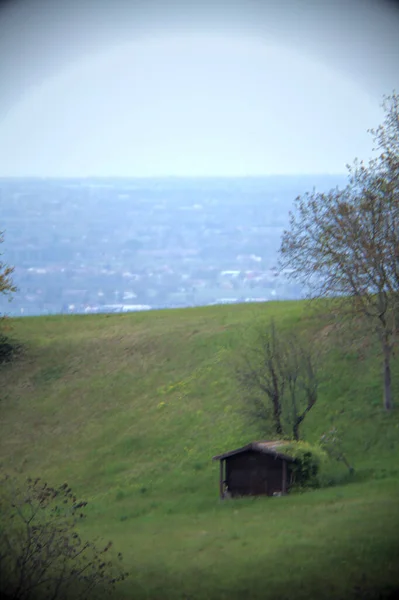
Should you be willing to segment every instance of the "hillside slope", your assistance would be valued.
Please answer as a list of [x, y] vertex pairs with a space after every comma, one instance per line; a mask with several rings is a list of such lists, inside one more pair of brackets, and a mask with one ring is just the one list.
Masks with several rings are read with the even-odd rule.
[[[87, 534], [111, 538], [122, 551], [133, 576], [118, 593], [146, 598], [241, 598], [245, 592], [251, 598], [354, 597], [356, 585], [372, 594], [387, 584], [399, 586], [396, 564], [399, 528], [399, 410], [390, 415], [383, 414], [380, 370], [373, 348], [359, 354], [357, 348], [330, 346], [324, 362], [319, 401], [307, 418], [303, 432], [307, 440], [314, 441], [334, 423], [342, 433], [345, 449], [357, 473], [354, 481], [345, 485], [345, 467], [333, 464], [330, 476], [342, 485], [279, 499], [251, 499], [219, 504], [217, 494], [218, 467], [210, 461], [213, 455], [251, 441], [260, 434], [240, 414], [241, 401], [231, 371], [231, 361], [245, 346], [245, 338], [256, 320], [274, 317], [280, 328], [305, 327], [319, 335], [304, 302], [278, 302], [265, 305], [240, 305], [117, 315], [76, 316], [16, 319], [13, 334], [26, 348], [18, 362], [0, 367], [1, 389], [0, 456], [2, 471], [43, 477], [55, 484], [67, 481], [79, 495], [90, 501]], [[394, 392], [399, 403], [399, 360], [393, 366]]]

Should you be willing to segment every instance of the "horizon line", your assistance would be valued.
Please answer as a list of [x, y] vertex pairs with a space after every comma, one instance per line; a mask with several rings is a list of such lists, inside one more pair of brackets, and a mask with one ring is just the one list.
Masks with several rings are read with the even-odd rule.
[[308, 177], [331, 176], [347, 176], [346, 172], [322, 172], [312, 173], [287, 173], [240, 175], [149, 175], [142, 176], [132, 175], [0, 175], [0, 180], [30, 179], [39, 180], [58, 180], [62, 179], [77, 180], [90, 180], [88, 179], [107, 180], [125, 179], [134, 180], [169, 180], [208, 179], [261, 179], [277, 177]]

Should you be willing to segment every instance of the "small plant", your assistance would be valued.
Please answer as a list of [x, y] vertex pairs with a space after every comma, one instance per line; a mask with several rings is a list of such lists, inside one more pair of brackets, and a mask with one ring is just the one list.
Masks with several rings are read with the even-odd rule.
[[349, 463], [343, 451], [342, 446], [342, 442], [339, 436], [336, 428], [332, 428], [330, 431], [324, 434], [320, 438], [320, 443], [330, 457], [338, 461], [343, 462], [348, 469], [350, 474], [354, 474], [354, 469]]
[[[57, 488], [50, 487], [38, 478], [34, 480], [29, 478], [22, 489], [6, 475], [1, 483], [0, 507], [1, 511], [0, 532], [0, 593], [2, 597], [20, 600], [37, 600], [43, 598], [51, 598], [55, 600], [88, 599], [95, 595], [98, 588], [112, 590], [115, 584], [124, 579], [128, 574], [116, 569], [111, 557], [111, 542], [98, 549], [94, 543], [82, 540], [76, 527], [79, 520], [84, 518], [83, 510], [88, 503], [79, 501], [66, 483]], [[117, 559], [122, 561], [122, 556], [119, 552]]]

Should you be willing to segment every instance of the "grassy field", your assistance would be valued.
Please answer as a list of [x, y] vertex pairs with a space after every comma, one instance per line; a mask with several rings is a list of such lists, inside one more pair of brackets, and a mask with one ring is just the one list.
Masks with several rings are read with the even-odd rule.
[[[389, 416], [383, 413], [381, 369], [375, 358], [376, 348], [347, 343], [329, 342], [328, 329], [309, 315], [305, 302], [279, 302], [260, 305], [240, 305], [117, 315], [75, 316], [15, 319], [12, 335], [24, 344], [24, 354], [13, 364], [0, 366], [0, 450], [1, 470], [21, 476], [40, 476], [55, 485], [68, 481], [78, 496], [89, 501], [84, 535], [112, 539], [117, 550], [122, 552], [131, 577], [119, 585], [117, 598], [196, 599], [306, 599], [384, 598], [399, 582], [399, 409]], [[212, 456], [260, 437], [259, 431], [245, 421], [239, 411], [242, 405], [231, 370], [232, 359], [247, 346], [254, 323], [272, 317], [281, 328], [306, 328], [315, 338], [326, 340], [319, 400], [304, 423], [303, 436], [312, 443], [334, 424], [341, 431], [346, 452], [357, 473], [350, 481], [343, 465], [336, 463], [326, 466], [322, 479], [329, 487], [281, 498], [258, 498], [219, 502], [218, 497], [218, 465], [211, 461]], [[394, 394], [399, 404], [399, 359], [393, 365]]]

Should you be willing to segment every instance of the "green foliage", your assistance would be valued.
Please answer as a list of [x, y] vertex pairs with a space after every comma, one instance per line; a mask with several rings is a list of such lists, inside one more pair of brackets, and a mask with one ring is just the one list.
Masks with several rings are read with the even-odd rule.
[[[110, 556], [111, 542], [99, 550], [92, 542], [83, 542], [78, 530], [78, 522], [85, 517], [84, 512], [87, 502], [78, 501], [71, 489], [66, 483], [55, 489], [38, 479], [33, 480], [29, 478], [23, 486], [6, 476], [2, 481], [0, 500], [1, 511], [0, 532], [0, 592], [2, 597], [20, 600], [37, 600], [47, 598], [57, 600], [73, 598], [85, 600], [92, 597], [97, 597], [97, 588], [113, 587], [117, 582], [125, 579], [128, 573], [117, 572]], [[122, 555], [118, 553], [118, 560], [122, 560]]]
[[[18, 352], [20, 350], [20, 346], [9, 339], [6, 334], [7, 330], [9, 327], [4, 315], [0, 317], [0, 365], [3, 363], [10, 362]], [[2, 253], [0, 251], [0, 295], [8, 295], [11, 299], [11, 296], [17, 289], [13, 283], [12, 279], [12, 275], [14, 271], [14, 268], [7, 265], [1, 260]], [[4, 242], [3, 232], [0, 232], [0, 245]]]
[[296, 462], [292, 465], [293, 479], [293, 488], [312, 488], [319, 487], [319, 473], [321, 465], [326, 459], [326, 454], [320, 446], [310, 444], [303, 441], [290, 441], [280, 447], [279, 451], [295, 459]]
[[22, 353], [23, 348], [21, 344], [10, 336], [9, 333], [11, 329], [10, 320], [3, 315], [0, 319], [0, 365], [13, 361], [16, 357]]
[[0, 331], [0, 364], [11, 362], [17, 353], [18, 353], [19, 349], [18, 345], [12, 342], [5, 334]]
[[370, 130], [380, 155], [366, 163], [355, 160], [353, 166], [348, 166], [349, 174], [347, 186], [343, 190], [333, 189], [327, 193], [309, 192], [296, 198], [294, 210], [290, 214], [289, 229], [283, 233], [280, 251], [280, 267], [291, 269], [291, 276], [307, 285], [312, 298], [334, 296], [341, 301], [341, 314], [347, 311], [354, 320], [360, 315], [367, 318], [380, 339], [380, 359], [383, 365], [384, 408], [389, 412], [393, 408], [390, 366], [393, 352], [398, 343], [397, 332], [397, 318], [399, 311], [398, 249], [399, 245], [399, 95], [395, 93], [384, 98], [383, 106], [385, 113], [384, 123], [375, 130]]
[[[12, 279], [12, 275], [14, 271], [14, 268], [7, 265], [3, 262], [1, 260], [2, 253], [0, 253], [0, 294], [9, 295], [15, 292], [16, 288], [13, 283]], [[3, 232], [0, 231], [0, 244], [4, 243], [4, 237]]]

